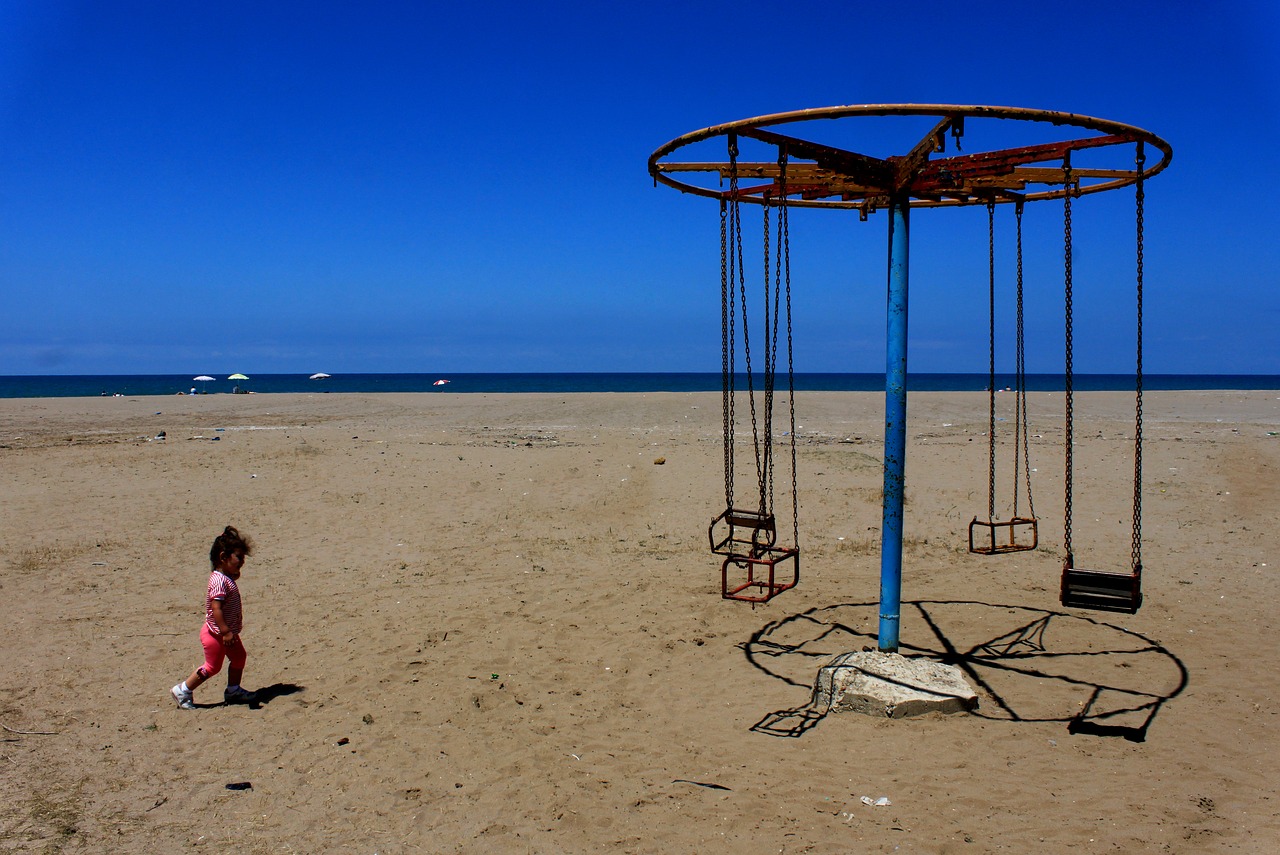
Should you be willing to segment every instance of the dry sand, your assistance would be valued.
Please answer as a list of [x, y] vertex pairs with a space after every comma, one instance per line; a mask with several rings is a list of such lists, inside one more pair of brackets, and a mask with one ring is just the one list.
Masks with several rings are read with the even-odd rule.
[[[802, 394], [799, 399], [802, 578], [799, 587], [758, 608], [721, 600], [705, 526], [723, 505], [718, 394], [196, 396], [0, 401], [3, 525], [0, 535], [0, 850], [63, 852], [600, 852], [1246, 852], [1280, 852], [1276, 603], [1280, 592], [1280, 392], [1149, 393], [1146, 400], [1145, 605], [1136, 616], [1064, 610], [1056, 602], [1062, 538], [1062, 396], [1030, 396], [1039, 550], [993, 558], [967, 553], [966, 524], [986, 511], [985, 395], [911, 395], [902, 651], [961, 661], [981, 695], [977, 713], [892, 720], [806, 711], [816, 670], [833, 655], [876, 643], [882, 395], [858, 393]], [[1124, 570], [1130, 550], [1132, 396], [1078, 394], [1075, 549], [1080, 566]], [[222, 674], [197, 693], [198, 711], [177, 711], [167, 691], [199, 661], [198, 633], [211, 539], [230, 522], [257, 541], [243, 576], [249, 687], [268, 689], [259, 709], [221, 706]]]

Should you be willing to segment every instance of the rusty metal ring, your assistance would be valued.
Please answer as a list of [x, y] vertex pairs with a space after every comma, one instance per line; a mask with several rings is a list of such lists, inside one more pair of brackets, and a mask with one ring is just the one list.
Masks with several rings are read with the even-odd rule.
[[[922, 104], [883, 104], [842, 106], [777, 113], [708, 127], [673, 139], [653, 152], [648, 161], [649, 174], [658, 182], [687, 193], [719, 199], [729, 198], [725, 189], [698, 185], [682, 177], [687, 174], [710, 173], [720, 180], [732, 170], [728, 162], [677, 163], [666, 159], [672, 154], [691, 145], [718, 137], [747, 138], [787, 149], [790, 160], [786, 204], [801, 207], [859, 209], [865, 214], [887, 206], [888, 198], [906, 198], [912, 207], [935, 207], [1048, 200], [1097, 193], [1132, 185], [1160, 173], [1173, 159], [1169, 143], [1146, 130], [1128, 124], [1071, 113], [1011, 107]], [[769, 130], [778, 126], [826, 120], [889, 116], [935, 116], [939, 121], [907, 154], [878, 158]], [[1054, 143], [970, 153], [946, 158], [932, 158], [944, 145], [947, 131], [960, 138], [967, 118], [1031, 122], [1095, 132]], [[1148, 167], [1108, 169], [1073, 167], [1036, 165], [1060, 162], [1074, 151], [1105, 148], [1140, 143], [1150, 145], [1161, 153], [1160, 160]], [[774, 179], [768, 184], [738, 189], [738, 200], [763, 205], [778, 204], [777, 164], [737, 163], [738, 177]], [[1047, 184], [1052, 189], [1026, 190], [1027, 185]]]

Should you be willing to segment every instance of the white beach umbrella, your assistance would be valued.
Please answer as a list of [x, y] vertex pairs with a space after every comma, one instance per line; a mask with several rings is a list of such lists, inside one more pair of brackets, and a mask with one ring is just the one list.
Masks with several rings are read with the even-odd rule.
[[326, 379], [332, 376], [326, 373], [320, 372], [311, 375], [309, 379], [314, 380]]
[[203, 382], [208, 382], [216, 380], [214, 377], [206, 375], [200, 375], [193, 378], [194, 381]]

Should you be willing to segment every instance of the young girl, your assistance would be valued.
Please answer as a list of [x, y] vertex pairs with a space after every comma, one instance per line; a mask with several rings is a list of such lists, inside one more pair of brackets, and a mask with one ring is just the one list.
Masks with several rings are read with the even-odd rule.
[[229, 659], [228, 686], [224, 693], [224, 701], [229, 704], [255, 702], [255, 694], [242, 688], [240, 683], [246, 659], [246, 651], [240, 637], [242, 625], [241, 599], [237, 583], [245, 558], [252, 550], [252, 544], [233, 527], [227, 526], [222, 534], [216, 538], [210, 552], [212, 571], [209, 578], [206, 601], [206, 618], [201, 630], [201, 640], [206, 661], [185, 680], [171, 689], [171, 693], [179, 708], [184, 710], [195, 709], [192, 691], [221, 670], [224, 659]]

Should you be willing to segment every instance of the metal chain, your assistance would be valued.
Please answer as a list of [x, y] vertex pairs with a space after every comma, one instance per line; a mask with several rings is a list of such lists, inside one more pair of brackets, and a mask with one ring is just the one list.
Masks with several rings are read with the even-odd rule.
[[988, 220], [989, 301], [989, 431], [989, 482], [988, 521], [995, 521], [995, 511], [996, 457], [995, 442], [995, 428], [996, 424], [995, 405], [996, 392], [995, 387], [995, 269], [994, 234], [994, 216], [995, 204], [993, 200], [987, 204]]
[[1064, 278], [1065, 302], [1065, 466], [1064, 489], [1064, 549], [1066, 566], [1074, 566], [1072, 542], [1073, 447], [1073, 308], [1072, 233], [1072, 178], [1069, 152], [1063, 158], [1064, 178]]
[[776, 223], [777, 235], [774, 264], [774, 288], [771, 303], [766, 272], [765, 315], [766, 327], [765, 382], [765, 424], [764, 451], [766, 463], [768, 506], [772, 510], [774, 503], [775, 471], [775, 456], [773, 452], [773, 417], [775, 396], [781, 286], [784, 261], [784, 246], [790, 242], [787, 233], [785, 172], [786, 152], [780, 146], [778, 161], [780, 173], [778, 183], [779, 210]]
[[[752, 369], [749, 336], [749, 323], [747, 305], [747, 296], [745, 288], [745, 277], [740, 277], [742, 323], [744, 343], [744, 356], [752, 430], [753, 446], [759, 492], [759, 505], [758, 510], [762, 515], [767, 513], [764, 477], [761, 457], [755, 391], [754, 375]], [[769, 217], [768, 206], [764, 205], [764, 248], [766, 285], [768, 276], [769, 246]]]
[[[761, 488], [767, 500], [767, 507], [771, 513], [774, 505], [773, 411], [775, 384], [778, 323], [778, 299], [782, 260], [782, 220], [780, 212], [776, 222], [777, 240], [772, 270], [766, 257], [763, 301], [764, 311], [764, 367], [762, 380], [764, 393], [764, 422], [762, 443], [764, 480]], [[770, 295], [770, 280], [772, 274], [775, 290]], [[766, 234], [769, 227], [766, 217]]]
[[[731, 415], [732, 385], [730, 358], [730, 303], [732, 290], [729, 286], [730, 253], [728, 243], [728, 204], [722, 197], [720, 204], [721, 302], [722, 352], [721, 356], [722, 370], [722, 430], [725, 502], [726, 509], [732, 508], [733, 495], [732, 426]], [[731, 192], [736, 189], [736, 169], [731, 174]]]
[[728, 329], [728, 372], [725, 387], [728, 429], [725, 435], [726, 480], [727, 500], [726, 509], [732, 508], [734, 504], [736, 409], [736, 287], [743, 279], [741, 223], [740, 201], [738, 196], [737, 139], [735, 134], [728, 134], [729, 157], [731, 169], [729, 210], [730, 220], [729, 272]]
[[[1035, 519], [1031, 480], [1031, 470], [1029, 456], [1029, 426], [1027, 414], [1027, 390], [1025, 358], [1024, 311], [1023, 238], [1022, 228], [1024, 204], [1020, 199], [1015, 205], [1016, 223], [1016, 353], [1017, 412], [1015, 421], [1014, 492], [1013, 516], [1018, 516], [1019, 502], [1019, 465], [1022, 464], [1026, 486], [1026, 494], [1030, 518]], [[1020, 460], [1016, 450], [1019, 446], [1022, 453]]]
[[1131, 556], [1133, 572], [1139, 572], [1141, 568], [1142, 508], [1143, 393], [1143, 287], [1144, 265], [1144, 206], [1145, 202], [1144, 179], [1145, 152], [1143, 142], [1139, 141], [1137, 145], [1136, 168], [1136, 272], [1137, 328], [1135, 446], [1134, 496], [1133, 511], [1133, 530]]
[[799, 549], [798, 522], [797, 457], [796, 438], [795, 389], [793, 359], [793, 340], [791, 302], [791, 276], [789, 256], [789, 213], [787, 205], [786, 183], [786, 161], [785, 151], [781, 159], [780, 182], [782, 186], [782, 200], [780, 214], [783, 224], [783, 250], [785, 258], [785, 280], [787, 351], [788, 365], [789, 423], [791, 442], [791, 479], [793, 522], [793, 538], [792, 545]]

